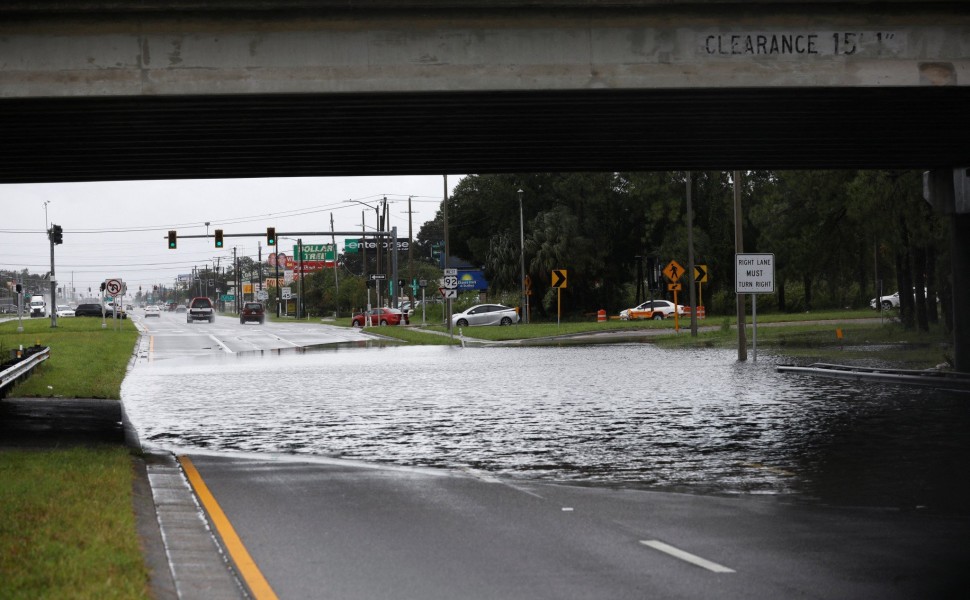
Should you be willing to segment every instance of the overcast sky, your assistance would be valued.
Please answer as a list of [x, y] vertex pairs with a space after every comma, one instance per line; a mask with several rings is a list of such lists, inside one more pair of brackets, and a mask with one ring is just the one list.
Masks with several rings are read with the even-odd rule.
[[[190, 273], [193, 266], [212, 264], [219, 258], [221, 267], [231, 263], [234, 245], [239, 255], [256, 258], [260, 241], [263, 245], [263, 261], [269, 255], [263, 238], [226, 238], [224, 250], [216, 250], [212, 239], [179, 239], [177, 251], [167, 249], [166, 231], [175, 229], [179, 235], [205, 235], [220, 227], [227, 234], [264, 232], [266, 227], [275, 226], [280, 237], [287, 232], [330, 231], [332, 213], [335, 231], [360, 231], [362, 210], [368, 231], [375, 227], [375, 211], [351, 200], [375, 206], [386, 195], [389, 204], [390, 226], [397, 226], [400, 237], [408, 237], [408, 196], [412, 196], [413, 232], [416, 238], [422, 224], [433, 219], [444, 195], [444, 178], [436, 176], [110, 182], [0, 185], [0, 265], [1, 269], [44, 274], [50, 270], [50, 248], [45, 229], [52, 223], [63, 226], [64, 243], [54, 248], [57, 284], [75, 288], [79, 294], [95, 289], [107, 278], [122, 278], [128, 285], [129, 294], [156, 284], [172, 285], [179, 273]], [[330, 243], [330, 236], [315, 238], [303, 235], [303, 244]], [[280, 239], [280, 252], [291, 253], [293, 242]], [[447, 179], [450, 194], [462, 176], [450, 175]], [[338, 248], [343, 249], [343, 237], [337, 236]]]

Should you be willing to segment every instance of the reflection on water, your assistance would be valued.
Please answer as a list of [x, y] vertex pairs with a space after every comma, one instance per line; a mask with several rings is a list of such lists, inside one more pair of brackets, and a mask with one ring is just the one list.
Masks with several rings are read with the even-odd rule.
[[649, 344], [550, 348], [478, 348], [428, 347], [346, 348], [295, 354], [141, 364], [129, 374], [122, 388], [126, 411], [146, 445], [326, 455], [401, 464], [476, 469], [511, 477], [630, 486], [657, 486], [732, 493], [773, 493], [845, 503], [959, 509], [953, 494], [964, 496], [970, 490], [960, 474], [970, 449], [970, 415], [966, 397], [923, 389], [817, 379], [776, 373], [771, 357], [760, 356], [758, 363], [737, 363], [735, 351], [659, 349]]

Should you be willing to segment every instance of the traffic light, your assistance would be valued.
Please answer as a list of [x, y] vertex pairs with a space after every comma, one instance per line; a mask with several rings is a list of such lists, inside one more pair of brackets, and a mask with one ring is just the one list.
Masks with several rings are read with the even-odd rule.
[[215, 229], [215, 248], [223, 248], [224, 246], [223, 233], [223, 229]]
[[174, 230], [170, 230], [168, 233], [168, 249], [177, 249], [177, 232]]
[[100, 291], [103, 293], [105, 290], [106, 285], [105, 282], [101, 282], [100, 287]]
[[267, 246], [276, 246], [276, 232], [275, 227], [267, 227]]
[[63, 231], [61, 226], [52, 224], [50, 232], [50, 237], [51, 241], [55, 244], [63, 244]]
[[23, 286], [21, 283], [17, 283], [15, 286], [15, 290], [17, 294], [21, 294], [23, 291]]

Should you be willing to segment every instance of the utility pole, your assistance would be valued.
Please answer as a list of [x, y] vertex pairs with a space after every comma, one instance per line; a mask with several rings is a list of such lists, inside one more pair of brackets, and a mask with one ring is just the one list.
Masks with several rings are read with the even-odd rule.
[[413, 274], [413, 225], [412, 208], [411, 206], [412, 198], [410, 195], [408, 199], [409, 239], [408, 262], [408, 285], [410, 306], [413, 311], [415, 301], [414, 297], [413, 284], [414, 279]]
[[304, 283], [305, 274], [304, 265], [304, 255], [303, 251], [302, 238], [298, 238], [298, 248], [300, 269], [299, 290], [299, 296], [297, 304], [297, 318], [298, 320], [302, 318], [303, 305]]
[[339, 318], [339, 304], [338, 295], [339, 289], [338, 285], [337, 262], [338, 256], [334, 232], [334, 222], [333, 213], [331, 212], [330, 218], [334, 263], [334, 284], [335, 288], [334, 295], [335, 308], [334, 317], [335, 319]]
[[[443, 217], [444, 239], [444, 255], [443, 268], [449, 268], [449, 246], [448, 223], [448, 191], [447, 174], [443, 176], [444, 187], [443, 198]], [[452, 304], [451, 299], [446, 299], [446, 309], [445, 318], [449, 333], [452, 331], [451, 319], [452, 313]]]
[[[367, 267], [366, 244], [366, 236], [362, 235], [360, 247], [362, 254], [362, 276], [366, 286], [367, 278]], [[362, 225], [361, 230], [362, 234], [366, 232], [365, 217], [365, 212], [361, 210]]]
[[687, 170], [686, 193], [687, 227], [688, 243], [688, 268], [687, 279], [690, 285], [689, 292], [689, 301], [691, 308], [691, 315], [690, 328], [692, 337], [697, 337], [698, 333], [697, 308], [697, 295], [694, 271], [695, 267], [695, 262], [693, 236], [692, 191], [692, 173]]
[[[734, 187], [734, 207], [735, 229], [735, 245], [736, 253], [743, 253], [743, 235], [741, 201], [741, 171], [733, 171]], [[738, 361], [747, 361], [746, 337], [745, 295], [739, 293], [737, 296], [737, 316], [738, 338]]]
[[233, 246], [234, 283], [234, 302], [235, 312], [239, 313], [239, 294], [241, 281], [239, 277], [239, 270], [237, 254], [237, 247]]

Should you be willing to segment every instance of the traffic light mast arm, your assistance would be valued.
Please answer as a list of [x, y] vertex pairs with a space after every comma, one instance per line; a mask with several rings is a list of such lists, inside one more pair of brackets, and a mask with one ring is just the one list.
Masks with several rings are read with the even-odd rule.
[[[305, 232], [277, 232], [277, 239], [286, 236], [353, 236], [382, 237], [391, 237], [393, 232], [387, 231], [382, 232], [368, 231], [338, 231], [332, 232], [328, 230], [327, 231]], [[260, 233], [224, 233], [223, 238], [238, 237], [265, 237], [265, 232]], [[177, 239], [212, 239], [214, 235], [196, 234], [191, 235], [177, 235]]]

